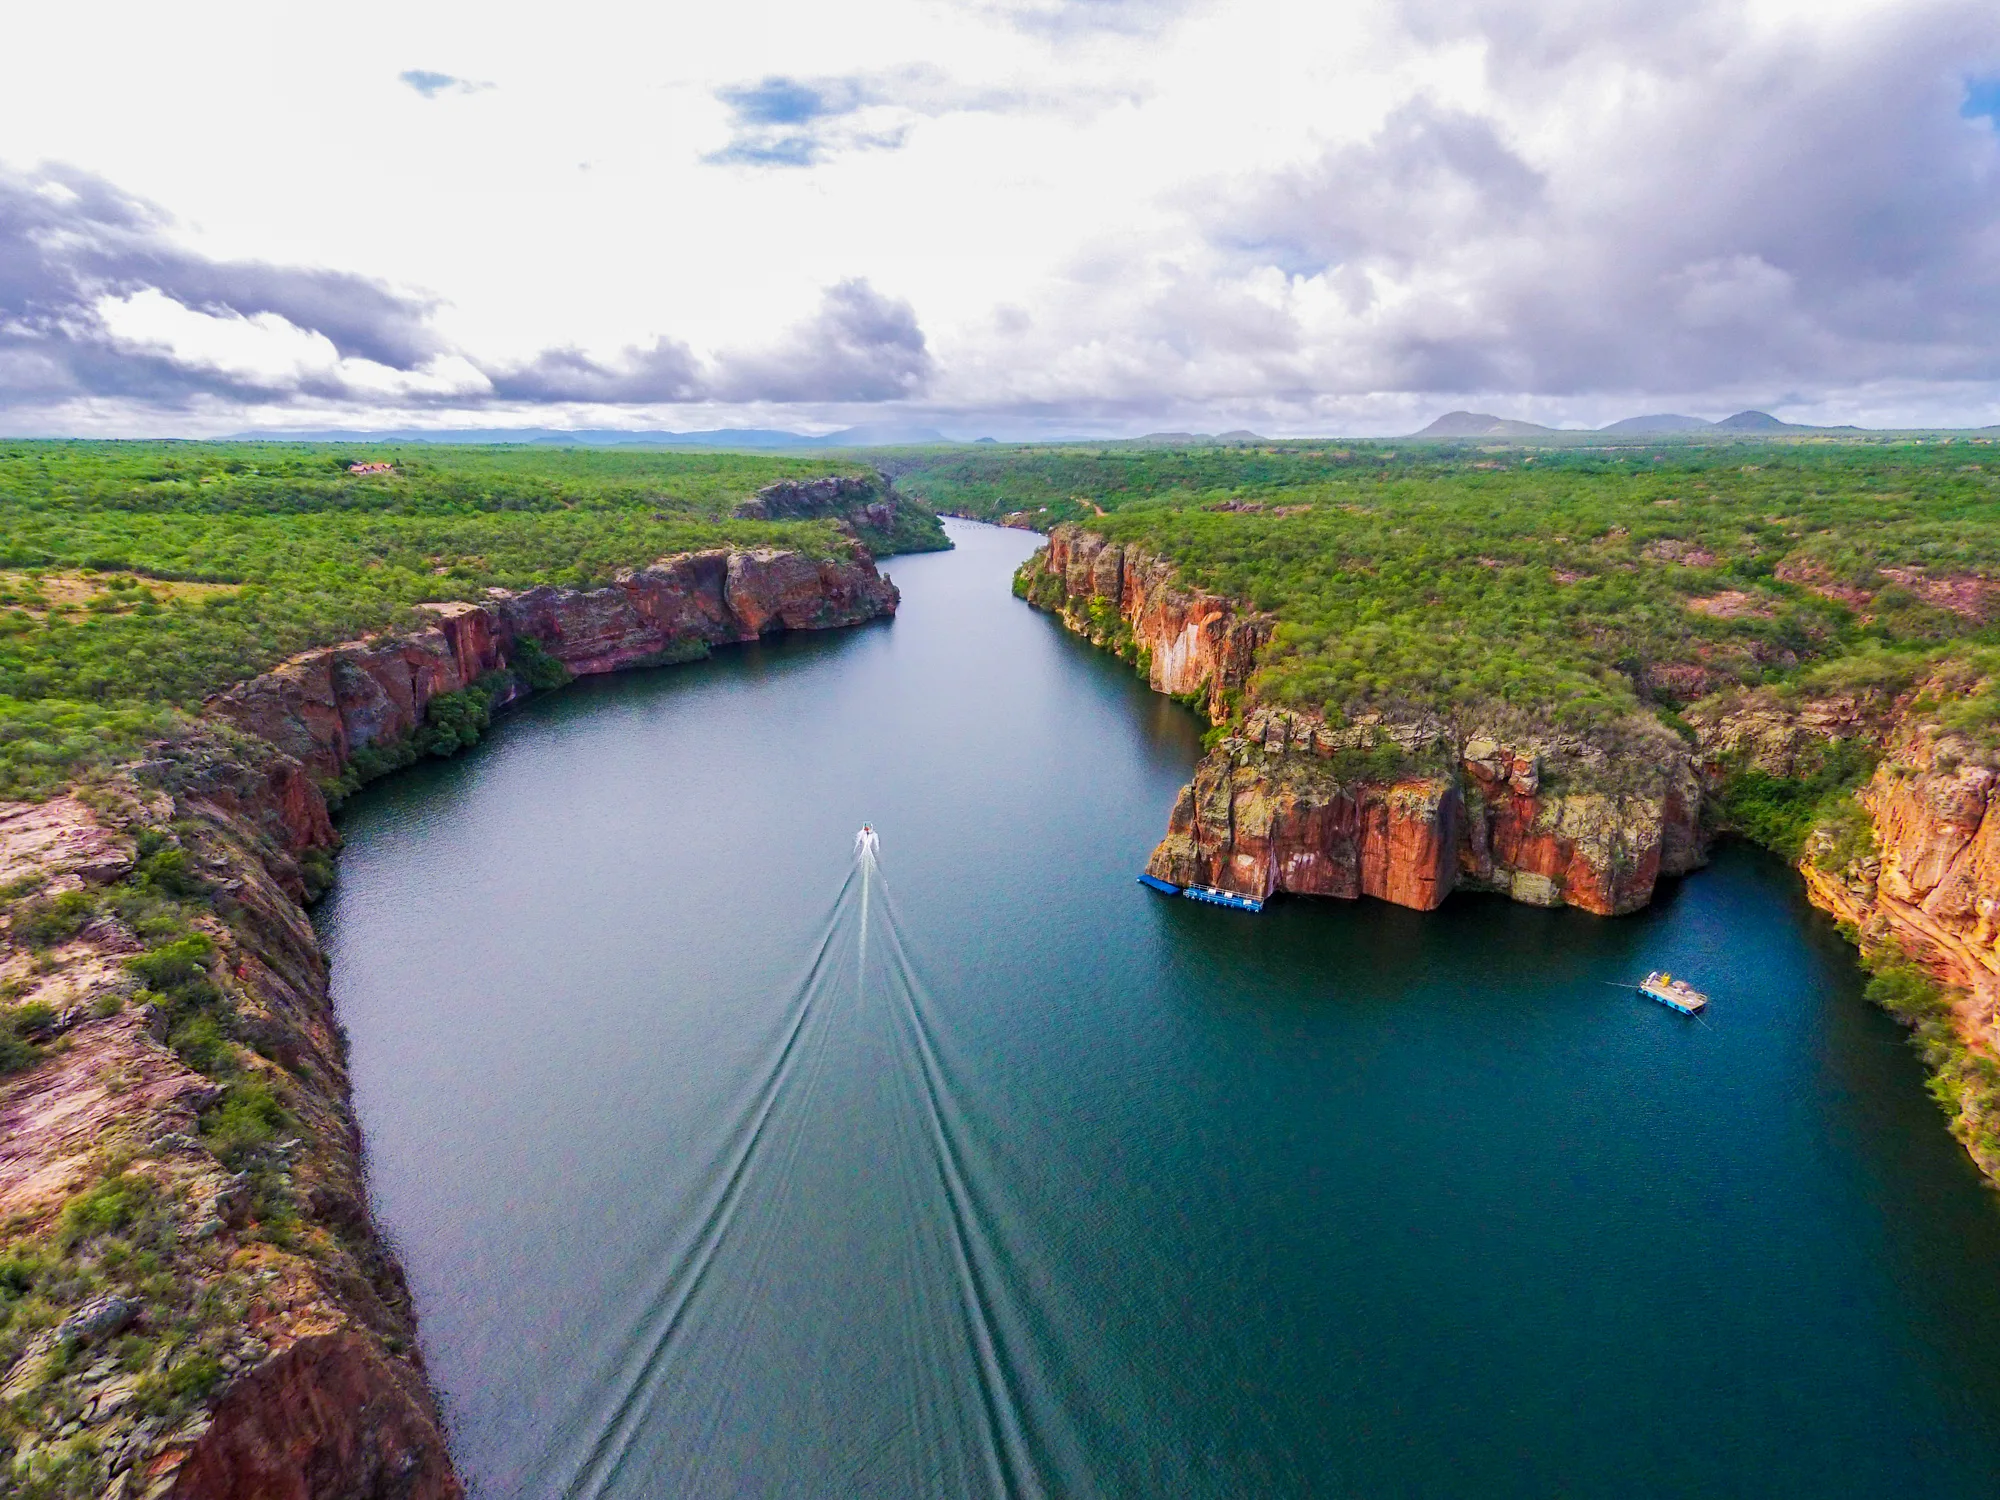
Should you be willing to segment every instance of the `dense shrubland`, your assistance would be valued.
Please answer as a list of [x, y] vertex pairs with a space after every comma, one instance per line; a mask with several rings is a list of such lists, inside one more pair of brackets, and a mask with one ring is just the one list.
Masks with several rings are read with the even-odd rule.
[[[732, 508], [766, 483], [855, 470], [839, 461], [730, 455], [533, 449], [365, 448], [263, 444], [0, 442], [0, 798], [40, 794], [80, 770], [117, 761], [162, 732], [168, 713], [308, 647], [414, 623], [411, 606], [427, 601], [479, 598], [488, 587], [591, 586], [667, 553], [723, 544], [779, 544], [824, 555], [842, 544], [831, 521], [760, 522], [733, 518]], [[936, 533], [935, 520], [903, 504], [893, 534], [869, 539], [874, 545], [913, 545]], [[394, 473], [351, 476], [349, 462], [393, 459]]]
[[[1558, 729], [1603, 731], [1632, 712], [1667, 714], [1727, 686], [1911, 685], [1947, 660], [1990, 677], [1989, 648], [2000, 647], [2000, 584], [1981, 581], [2000, 564], [2000, 455], [1985, 443], [1670, 445], [1621, 451], [1291, 446], [1000, 450], [917, 462], [901, 482], [942, 508], [989, 516], [1028, 511], [1039, 521], [1066, 518], [1172, 558], [1187, 581], [1271, 611], [1279, 625], [1254, 689], [1259, 699], [1343, 717], [1371, 709], [1484, 709]], [[1999, 717], [1991, 690], [1956, 701], [1949, 712], [1984, 736]]]

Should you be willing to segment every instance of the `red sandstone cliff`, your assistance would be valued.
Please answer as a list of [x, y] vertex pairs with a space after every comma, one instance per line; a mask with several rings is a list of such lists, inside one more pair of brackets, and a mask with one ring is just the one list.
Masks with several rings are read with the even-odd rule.
[[[1149, 873], [1181, 884], [1200, 883], [1263, 898], [1279, 892], [1351, 898], [1366, 895], [1421, 909], [1433, 909], [1455, 887], [1487, 889], [1536, 905], [1572, 905], [1605, 915], [1645, 906], [1658, 875], [1683, 873], [1701, 863], [1700, 788], [1689, 746], [1650, 721], [1627, 726], [1616, 754], [1581, 738], [1506, 733], [1501, 727], [1375, 718], [1335, 728], [1313, 714], [1257, 707], [1203, 761], [1175, 804], [1166, 836], [1150, 858]], [[1023, 572], [1022, 589], [1032, 601], [1058, 612], [1070, 628], [1140, 661], [1157, 690], [1198, 698], [1218, 722], [1245, 696], [1274, 622], [1227, 599], [1180, 586], [1171, 563], [1065, 524]]]
[[357, 642], [315, 649], [208, 699], [206, 712], [276, 746], [322, 780], [342, 773], [358, 750], [401, 742], [417, 729], [430, 700], [509, 666], [515, 641], [530, 637], [575, 675], [594, 675], [704, 654], [714, 645], [750, 641], [779, 630], [828, 628], [893, 614], [900, 597], [858, 548], [845, 557], [817, 560], [790, 550], [711, 549], [666, 558], [593, 591], [539, 587], [516, 595], [496, 591], [485, 604], [457, 603], [428, 606], [437, 623], [394, 640]]
[[[365, 750], [394, 749], [417, 732], [433, 699], [507, 670], [528, 638], [578, 675], [682, 658], [779, 630], [843, 625], [893, 613], [899, 596], [862, 551], [823, 561], [785, 550], [714, 550], [668, 558], [595, 591], [543, 589], [432, 608], [433, 624], [403, 636], [318, 648], [208, 700], [208, 720], [82, 799], [0, 805], [0, 886], [37, 879], [44, 897], [125, 881], [144, 847], [176, 850], [214, 894], [197, 927], [209, 950], [195, 961], [233, 1018], [239, 1076], [265, 1080], [297, 1122], [298, 1139], [267, 1146], [259, 1188], [228, 1170], [200, 1125], [224, 1088], [186, 1063], [125, 962], [147, 944], [109, 914], [52, 947], [19, 938], [13, 911], [0, 918], [0, 980], [23, 1006], [47, 1005], [54, 1046], [29, 1070], [0, 1081], [0, 1212], [11, 1240], [55, 1243], [66, 1206], [114, 1171], [158, 1216], [149, 1282], [72, 1310], [65, 1323], [0, 1352], [0, 1383], [31, 1432], [27, 1447], [0, 1456], [9, 1471], [94, 1464], [99, 1494], [192, 1500], [452, 1500], [461, 1494], [421, 1361], [407, 1288], [369, 1213], [340, 1031], [328, 998], [326, 962], [303, 906], [313, 862], [337, 842], [322, 788]], [[132, 1330], [171, 1342], [171, 1358], [211, 1360], [223, 1378], [195, 1406], [161, 1407], [107, 1351], [113, 1335]], [[283, 1216], [285, 1233], [262, 1233], [265, 1216]]]
[[1155, 690], [1178, 696], [1202, 694], [1212, 718], [1224, 716], [1224, 697], [1247, 684], [1258, 650], [1268, 641], [1273, 623], [1270, 617], [1243, 610], [1232, 600], [1179, 586], [1172, 565], [1139, 549], [1110, 542], [1073, 524], [1055, 527], [1034, 566], [1054, 587], [1036, 600], [1058, 610], [1071, 628], [1103, 645], [1116, 645], [1120, 627], [1146, 655], [1149, 679]]
[[[1510, 748], [1481, 733], [1465, 737], [1446, 725], [1370, 722], [1332, 729], [1316, 716], [1259, 708], [1206, 756], [1173, 808], [1168, 832], [1149, 860], [1148, 872], [1179, 884], [1200, 883], [1264, 898], [1280, 892], [1352, 899], [1364, 895], [1419, 909], [1433, 909], [1455, 888], [1486, 889], [1535, 905], [1572, 905], [1603, 915], [1645, 906], [1659, 874], [1683, 873], [1699, 863], [1698, 792], [1686, 747], [1662, 730], [1655, 758], [1613, 777], [1602, 761], [1574, 742], [1532, 741]], [[1386, 750], [1395, 771], [1356, 768], [1357, 754], [1381, 764]], [[1561, 789], [1543, 784], [1551, 764], [1563, 772]]]

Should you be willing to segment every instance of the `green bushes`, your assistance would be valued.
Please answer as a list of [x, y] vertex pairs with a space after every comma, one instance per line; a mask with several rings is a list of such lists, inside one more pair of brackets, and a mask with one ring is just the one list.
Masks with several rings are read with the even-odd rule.
[[[132, 760], [210, 692], [313, 646], [424, 622], [413, 606], [427, 601], [481, 599], [487, 587], [594, 586], [665, 554], [724, 544], [779, 544], [826, 557], [848, 546], [831, 521], [764, 522], [734, 519], [733, 506], [770, 481], [855, 471], [850, 461], [736, 455], [431, 447], [389, 454], [398, 472], [363, 480], [332, 470], [321, 447], [277, 445], [14, 442], [0, 449], [0, 798], [42, 796], [89, 772]], [[553, 662], [526, 663], [523, 680], [554, 686]]]
[[124, 1229], [152, 1200], [153, 1188], [145, 1178], [128, 1173], [120, 1173], [103, 1180], [67, 1204], [60, 1218], [58, 1241], [66, 1252], [94, 1236]]
[[425, 720], [412, 737], [411, 747], [415, 754], [448, 758], [475, 744], [490, 724], [493, 702], [506, 684], [505, 673], [495, 673], [483, 678], [466, 689], [434, 695], [426, 706]]
[[549, 691], [565, 685], [573, 680], [573, 675], [565, 665], [551, 654], [534, 637], [522, 636], [516, 638], [509, 654], [512, 671], [533, 691]]
[[1750, 767], [1736, 770], [1724, 777], [1718, 799], [1727, 827], [1795, 862], [1804, 852], [1808, 838], [1822, 823], [1838, 830], [1838, 847], [1850, 857], [1861, 851], [1855, 841], [1864, 837], [1867, 818], [1849, 794], [1872, 773], [1878, 753], [1857, 741], [1836, 741], [1802, 754], [1797, 776], [1780, 778]]
[[1911, 1029], [1913, 1041], [1930, 1071], [1929, 1090], [1949, 1119], [1954, 1133], [1988, 1172], [2000, 1171], [2000, 1061], [1968, 1045], [1955, 1024], [1946, 992], [1900, 948], [1889, 943], [1864, 959], [1872, 973], [1865, 996]]
[[240, 1170], [252, 1154], [295, 1125], [294, 1119], [265, 1082], [255, 1079], [243, 1079], [233, 1082], [221, 1102], [202, 1116], [201, 1133], [218, 1155], [233, 1170]]
[[125, 967], [156, 990], [171, 991], [201, 977], [206, 963], [215, 954], [214, 942], [204, 934], [194, 933], [127, 959]]
[[[1644, 453], [1581, 448], [1287, 443], [1176, 448], [1143, 444], [940, 453], [912, 458], [901, 482], [945, 507], [982, 516], [1047, 506], [1048, 520], [1074, 519], [1115, 541], [1134, 542], [1175, 562], [1187, 582], [1274, 612], [1279, 623], [1254, 685], [1258, 701], [1330, 713], [1491, 710], [1551, 728], [1598, 734], [1631, 715], [1669, 710], [1719, 687], [1812, 681], [1816, 690], [1900, 690], [1943, 657], [1996, 645], [1995, 629], [1927, 604], [1882, 569], [1978, 572], [2000, 549], [1996, 476], [1961, 469], [1964, 448], [1940, 444], [1663, 444]], [[1061, 582], [1030, 567], [1015, 591], [1048, 608]], [[2000, 732], [2000, 694], [1952, 709]]]
[[78, 889], [44, 897], [35, 897], [21, 903], [13, 910], [12, 931], [16, 939], [33, 948], [47, 948], [73, 939], [95, 914], [97, 901], [88, 890]]

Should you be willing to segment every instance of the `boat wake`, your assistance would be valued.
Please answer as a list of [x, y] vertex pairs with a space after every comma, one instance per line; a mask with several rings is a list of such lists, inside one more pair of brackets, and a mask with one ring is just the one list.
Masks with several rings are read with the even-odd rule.
[[[1107, 1451], [1093, 1393], [1118, 1389], [1122, 1372], [1076, 1368], [1061, 1330], [1089, 1327], [1092, 1310], [1051, 1278], [1021, 1203], [1052, 1180], [1038, 1141], [1000, 1128], [956, 1053], [943, 1008], [915, 962], [869, 830], [814, 945], [692, 1194], [669, 1215], [670, 1241], [656, 1246], [622, 1322], [527, 1492], [571, 1499], [757, 1492], [1023, 1496], [1121, 1488], [1116, 1476], [1093, 1474], [1094, 1455]], [[867, 1278], [829, 1279], [827, 1265], [870, 1267]]]

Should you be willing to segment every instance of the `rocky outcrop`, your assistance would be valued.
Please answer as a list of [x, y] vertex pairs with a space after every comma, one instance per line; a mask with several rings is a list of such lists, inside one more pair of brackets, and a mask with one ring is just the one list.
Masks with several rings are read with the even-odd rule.
[[1893, 940], [1961, 994], [1958, 1009], [1966, 1040], [2000, 1056], [2000, 771], [1981, 761], [1976, 745], [1920, 717], [1899, 723], [1885, 740], [1883, 761], [1854, 797], [1869, 819], [1870, 846], [1836, 859], [1831, 830], [1822, 830], [1808, 845], [1800, 866], [1814, 902], [1850, 924], [1868, 941]]
[[879, 554], [943, 549], [950, 545], [934, 512], [898, 493], [884, 473], [862, 476], [831, 475], [805, 480], [783, 480], [766, 486], [734, 508], [738, 518], [764, 520], [830, 520]]
[[303, 653], [268, 673], [210, 697], [206, 712], [274, 745], [322, 780], [340, 776], [359, 751], [404, 741], [422, 724], [429, 701], [510, 667], [521, 639], [530, 639], [576, 676], [591, 675], [698, 657], [717, 645], [751, 641], [776, 631], [842, 626], [893, 613], [900, 596], [862, 551], [819, 560], [788, 549], [715, 549], [669, 557], [594, 591], [538, 587], [519, 594], [495, 591], [484, 604], [454, 603], [427, 607], [436, 623], [388, 641], [346, 643]]
[[[1455, 888], [1489, 889], [1535, 905], [1570, 905], [1607, 915], [1645, 906], [1660, 875], [1683, 873], [1701, 863], [1700, 786], [1689, 745], [1651, 722], [1628, 725], [1614, 750], [1577, 737], [1536, 736], [1498, 726], [1375, 717], [1336, 727], [1317, 715], [1259, 707], [1210, 752], [1178, 799], [1148, 872], [1180, 884], [1202, 884], [1263, 898], [1281, 892], [1349, 898], [1365, 895], [1420, 909], [1434, 908]], [[1274, 622], [1223, 597], [1182, 586], [1170, 562], [1066, 524], [1022, 571], [1019, 590], [1081, 634], [1136, 661], [1157, 690], [1195, 699], [1219, 723], [1241, 705]]]
[[1880, 754], [1872, 773], [1849, 797], [1834, 795], [1821, 803], [1797, 864], [1811, 901], [1838, 919], [1871, 964], [1889, 974], [1908, 962], [1927, 972], [1937, 986], [1926, 995], [1894, 982], [1882, 994], [1883, 1003], [1912, 1028], [1933, 1075], [1932, 1089], [1960, 1141], [1991, 1180], [2000, 1185], [2000, 775], [1992, 748], [1949, 726], [1943, 713], [1991, 687], [1979, 672], [1948, 658], [1927, 680], [1898, 690], [1880, 689], [1787, 703], [1768, 693], [1732, 695], [1689, 710], [1709, 755], [1708, 771], [1718, 784], [1746, 769], [1777, 777], [1808, 778], [1836, 747], [1865, 746]]
[[233, 1384], [216, 1406], [204, 1433], [189, 1451], [167, 1493], [174, 1500], [319, 1500], [323, 1497], [379, 1496], [405, 1500], [452, 1500], [463, 1493], [448, 1458], [437, 1415], [419, 1379], [374, 1357], [364, 1339], [339, 1333], [304, 1337]]
[[505, 699], [530, 656], [582, 675], [689, 656], [777, 631], [841, 625], [893, 613], [898, 594], [859, 549], [827, 560], [769, 548], [672, 556], [596, 591], [541, 589], [431, 608], [428, 623], [402, 636], [320, 648], [210, 699], [208, 717], [86, 796], [0, 806], [0, 877], [16, 899], [0, 920], [0, 980], [17, 1016], [33, 1017], [39, 1057], [0, 1083], [0, 1214], [24, 1264], [67, 1268], [33, 1285], [37, 1318], [0, 1324], [0, 1476], [33, 1475], [45, 1493], [258, 1500], [450, 1500], [461, 1493], [420, 1357], [408, 1288], [370, 1216], [341, 1034], [329, 1000], [326, 960], [303, 906], [337, 841], [322, 788], [368, 753], [407, 747], [440, 697], [483, 682]]
[[1463, 734], [1447, 724], [1373, 720], [1333, 729], [1315, 715], [1259, 708], [1206, 756], [1175, 804], [1167, 835], [1149, 860], [1148, 873], [1181, 884], [1204, 884], [1264, 899], [1281, 892], [1351, 899], [1364, 895], [1428, 911], [1455, 888], [1488, 889], [1535, 906], [1571, 905], [1604, 915], [1645, 906], [1660, 874], [1682, 874], [1700, 863], [1699, 790], [1687, 746], [1663, 729], [1654, 747], [1657, 757], [1614, 777], [1587, 743], [1534, 739], [1507, 747], [1486, 733]]
[[1224, 717], [1231, 699], [1249, 680], [1259, 649], [1269, 640], [1274, 621], [1268, 616], [1244, 609], [1228, 598], [1181, 586], [1173, 565], [1137, 547], [1113, 543], [1072, 523], [1053, 528], [1047, 546], [1023, 569], [1022, 589], [1034, 602], [1058, 612], [1070, 628], [1102, 645], [1136, 655], [1155, 690], [1181, 697], [1199, 697], [1213, 718]]
[[[15, 1319], [2, 1340], [10, 1427], [4, 1473], [40, 1476], [47, 1493], [108, 1496], [341, 1495], [383, 1500], [460, 1494], [416, 1347], [414, 1317], [403, 1276], [369, 1219], [342, 1041], [328, 998], [325, 960], [297, 896], [301, 881], [283, 807], [256, 805], [258, 792], [300, 779], [270, 774], [276, 750], [194, 732], [182, 755], [163, 756], [77, 798], [0, 809], [0, 862], [11, 862], [58, 821], [61, 838], [38, 853], [42, 892], [97, 890], [98, 914], [73, 935], [35, 943], [21, 929], [34, 907], [16, 904], [0, 932], [0, 978], [26, 1011], [52, 1014], [45, 1056], [0, 1084], [0, 1212], [25, 1263], [68, 1267], [31, 1287], [44, 1312], [38, 1324]], [[183, 906], [175, 937], [140, 938], [118, 913], [146, 913], [141, 926], [167, 920], [158, 882], [169, 877], [179, 890], [210, 893]], [[233, 1100], [283, 1124], [260, 1135], [215, 1113]], [[249, 1425], [276, 1466], [243, 1468], [241, 1429]], [[190, 1018], [226, 1015], [239, 1048], [190, 1027]], [[211, 762], [240, 756], [240, 775], [218, 779]], [[310, 1356], [329, 1341], [341, 1350], [337, 1363]], [[178, 1001], [144, 987], [178, 981]], [[104, 1252], [99, 1232], [119, 1236], [116, 1257]], [[91, 1300], [71, 1310], [68, 1299], [91, 1286]]]

